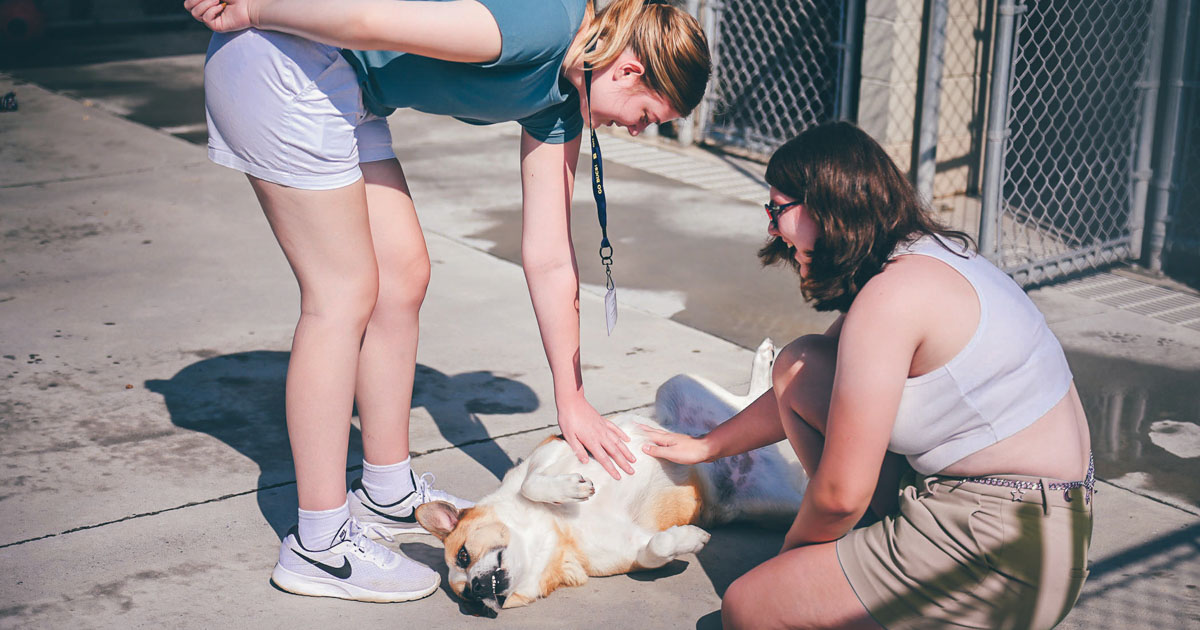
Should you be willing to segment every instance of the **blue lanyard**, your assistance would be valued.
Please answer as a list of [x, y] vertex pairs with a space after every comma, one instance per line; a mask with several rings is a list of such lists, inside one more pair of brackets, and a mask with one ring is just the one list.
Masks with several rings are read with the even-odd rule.
[[599, 250], [600, 259], [606, 270], [606, 287], [610, 292], [616, 288], [612, 279], [611, 270], [613, 249], [607, 235], [607, 222], [606, 199], [603, 184], [603, 172], [601, 151], [593, 124], [590, 103], [590, 90], [592, 79], [592, 72], [591, 68], [585, 68], [584, 73], [588, 103], [588, 124], [590, 131], [592, 170], [591, 168], [592, 191], [597, 207], [598, 219], [602, 233], [602, 237]]

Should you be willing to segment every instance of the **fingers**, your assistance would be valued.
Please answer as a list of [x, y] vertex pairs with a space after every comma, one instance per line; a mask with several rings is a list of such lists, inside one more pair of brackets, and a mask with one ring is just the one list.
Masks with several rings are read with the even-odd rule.
[[221, 9], [220, 0], [186, 0], [185, 7], [195, 19], [203, 21], [205, 14], [215, 7]]
[[630, 475], [634, 475], [634, 470], [631, 463], [636, 461], [636, 459], [623, 441], [617, 441], [615, 445], [622, 458], [617, 459], [615, 458], [618, 463], [625, 472]]
[[225, 4], [219, 3], [207, 10], [201, 19], [205, 24], [209, 24], [223, 13], [225, 8]]
[[643, 452], [651, 456], [659, 459], [663, 459], [677, 463], [685, 463], [672, 456], [671, 450], [663, 445], [646, 444], [642, 448]]
[[[600, 464], [609, 475], [615, 480], [619, 481], [621, 477], [615, 465], [612, 457], [601, 447], [592, 446], [589, 450], [592, 454], [596, 462]], [[626, 471], [631, 475], [633, 471]]]
[[618, 465], [627, 475], [633, 475], [635, 471], [629, 462], [632, 455], [626, 448], [624, 453], [619, 452], [617, 444], [624, 448], [623, 443], [618, 440], [608, 441], [598, 438], [592, 440], [584, 440], [584, 445], [592, 456], [605, 470], [612, 477], [616, 480], [621, 480], [618, 470]]
[[588, 452], [574, 433], [568, 434], [564, 431], [564, 438], [574, 453], [581, 463], [587, 463], [588, 459]]

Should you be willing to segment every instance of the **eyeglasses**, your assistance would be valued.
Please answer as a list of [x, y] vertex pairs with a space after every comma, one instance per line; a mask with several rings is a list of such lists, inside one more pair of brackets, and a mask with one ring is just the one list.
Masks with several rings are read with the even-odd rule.
[[803, 200], [799, 200], [780, 205], [770, 202], [763, 204], [770, 222], [769, 225], [770, 229], [778, 230], [778, 219], [786, 210], [794, 206], [802, 204]]

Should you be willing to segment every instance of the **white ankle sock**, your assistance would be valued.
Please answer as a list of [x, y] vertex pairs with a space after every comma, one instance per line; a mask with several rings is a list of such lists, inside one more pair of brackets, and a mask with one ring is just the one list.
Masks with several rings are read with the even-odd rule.
[[321, 511], [311, 511], [299, 509], [298, 534], [302, 546], [307, 549], [315, 551], [325, 550], [331, 546], [335, 535], [350, 517], [348, 503], [343, 503], [342, 507]]
[[363, 464], [362, 485], [372, 501], [381, 506], [394, 504], [402, 499], [414, 490], [411, 468], [411, 456], [398, 463], [380, 466], [372, 464], [364, 460]]

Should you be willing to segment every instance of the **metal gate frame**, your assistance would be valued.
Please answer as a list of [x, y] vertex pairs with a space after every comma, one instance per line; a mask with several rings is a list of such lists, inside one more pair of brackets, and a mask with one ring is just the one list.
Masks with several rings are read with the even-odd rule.
[[[857, 27], [862, 0], [705, 0], [689, 0], [689, 9], [699, 17], [709, 41], [713, 65], [713, 81], [697, 112], [697, 136], [703, 140], [765, 156], [810, 124], [832, 120], [853, 120], [856, 82], [855, 63], [861, 30]], [[818, 82], [810, 80], [818, 74], [833, 84], [827, 93], [809, 94], [808, 104], [795, 119], [769, 123], [770, 113], [753, 112], [756, 126], [739, 121], [723, 122], [719, 119], [735, 107], [748, 108], [747, 103], [759, 103], [768, 106], [793, 98]], [[775, 74], [744, 83], [747, 90], [764, 92], [765, 98], [742, 95], [733, 100], [728, 92], [731, 73], [757, 74], [760, 68], [770, 67], [773, 59], [777, 63], [790, 63], [804, 75], [796, 86], [777, 83], [781, 78]], [[827, 32], [835, 37], [786, 37], [800, 34], [805, 28], [818, 35], [823, 27], [820, 5], [837, 12], [836, 23]], [[750, 24], [731, 24], [735, 10], [741, 14], [758, 11], [765, 17]], [[778, 4], [795, 12], [786, 16], [769, 9], [768, 4]], [[788, 55], [786, 51], [798, 47], [824, 54]], [[820, 57], [833, 57], [834, 68], [820, 68]], [[732, 52], [745, 49], [758, 54], [743, 54], [734, 63]], [[730, 36], [731, 29], [737, 27], [743, 36], [736, 40]], [[750, 29], [754, 36], [745, 35]]]
[[[1006, 190], [1016, 197], [1014, 185], [1030, 182], [1014, 182], [1014, 169], [1042, 167], [1013, 161], [1015, 145], [1031, 139], [1013, 132], [1013, 101], [1030, 96], [1017, 89], [1019, 62], [1024, 61], [1016, 40], [1027, 23], [1030, 11], [1051, 10], [1045, 2], [1032, 7], [1017, 4], [1017, 0], [999, 0], [995, 50], [982, 192], [983, 202], [980, 225], [980, 250], [1023, 285], [1038, 283], [1121, 260], [1140, 258], [1150, 177], [1158, 94], [1157, 76], [1161, 65], [1167, 0], [1150, 0], [1145, 35], [1139, 42], [1143, 50], [1141, 75], [1134, 85], [1122, 86], [1140, 91], [1134, 111], [1116, 112], [1131, 120], [1127, 141], [1128, 194], [1125, 220], [1115, 233], [1104, 233], [1105, 226], [1064, 225], [1064, 215], [1046, 216], [1048, 212], [1070, 204], [1074, 199], [1053, 198], [1057, 208], [1027, 208], [1010, 202]], [[1052, 242], [1056, 251], [1015, 254], [1014, 238], [1004, 238], [1019, 229], [1043, 243]], [[1086, 215], [1076, 211], [1076, 217], [1088, 217], [1091, 221], [1120, 220], [1103, 216], [1097, 209], [1089, 207]], [[1092, 226], [1102, 232], [1098, 238], [1091, 237]], [[1040, 85], [1049, 91], [1061, 86]]]
[[[1200, 282], [1200, 171], [1200, 105], [1200, 48], [1195, 41], [1200, 35], [1200, 7], [1195, 0], [1175, 0], [1170, 19], [1169, 50], [1164, 68], [1163, 102], [1153, 191], [1154, 197], [1151, 209], [1149, 248], [1146, 265], [1153, 272], [1174, 271], [1194, 282]], [[1190, 269], [1171, 269], [1173, 263]]]

